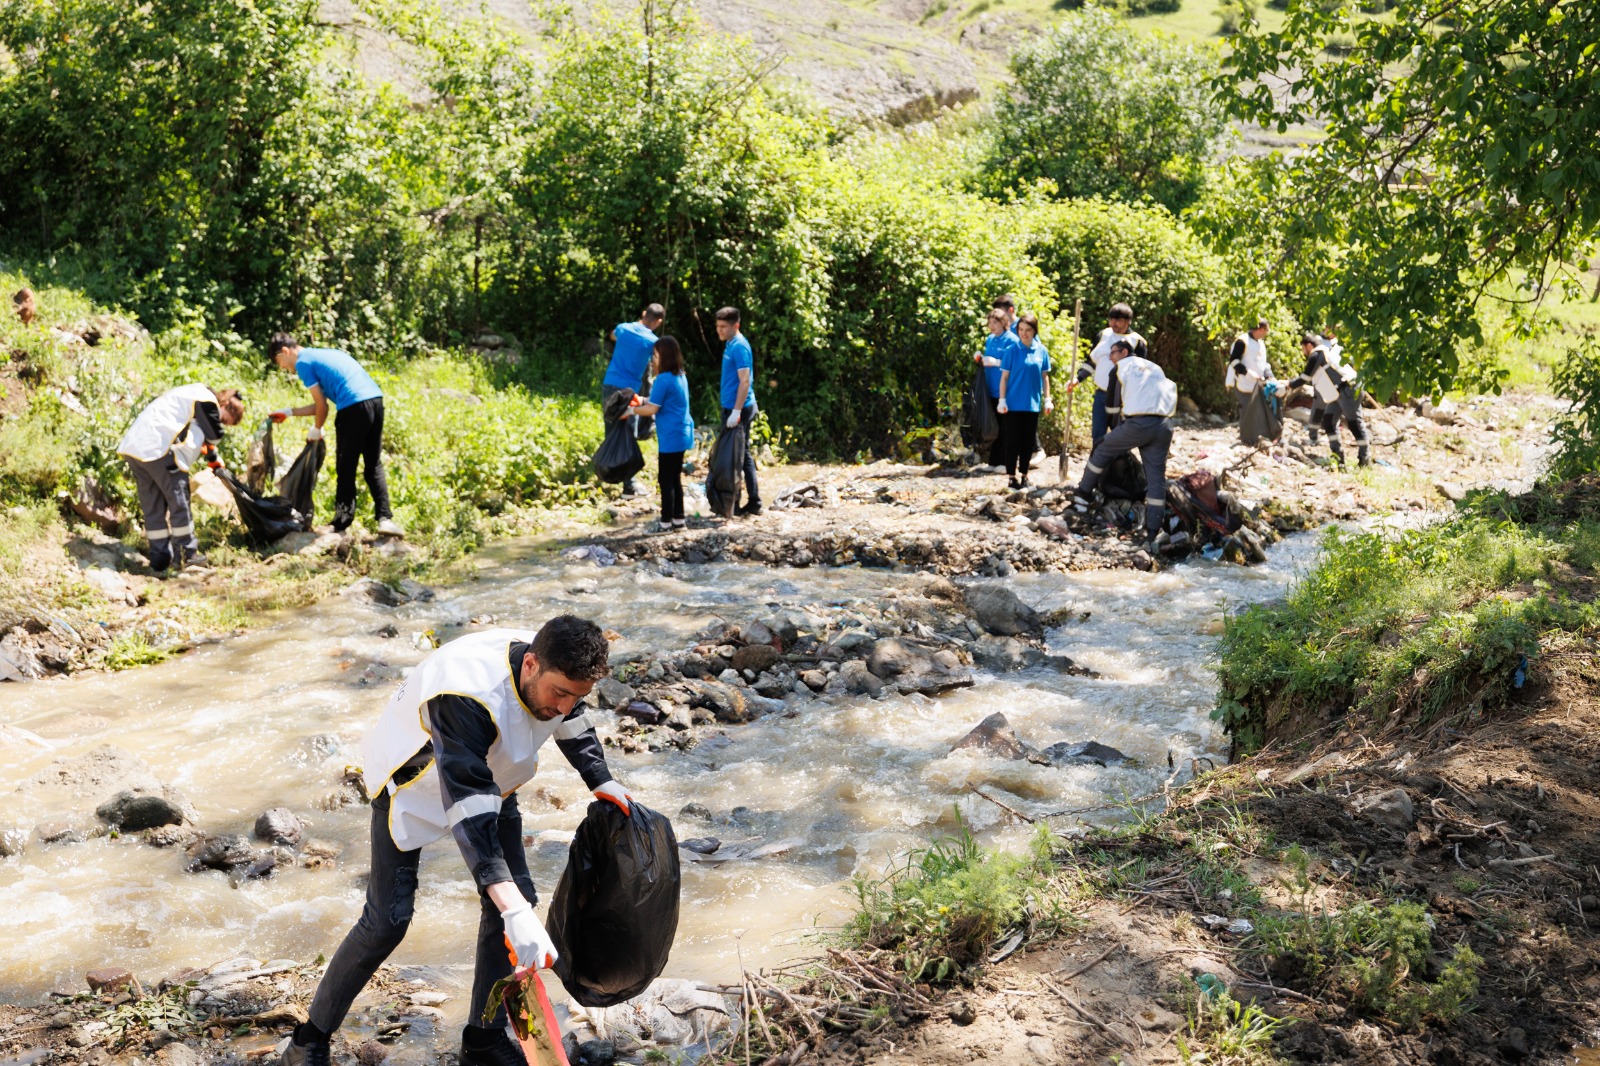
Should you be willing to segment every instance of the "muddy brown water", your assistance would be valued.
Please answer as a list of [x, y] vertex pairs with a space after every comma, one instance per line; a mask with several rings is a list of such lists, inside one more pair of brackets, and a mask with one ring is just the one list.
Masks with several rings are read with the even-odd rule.
[[[5, 951], [0, 956], [0, 1000], [31, 1002], [50, 988], [80, 989], [86, 969], [115, 962], [151, 979], [239, 955], [307, 960], [331, 952], [360, 911], [367, 868], [368, 809], [318, 810], [399, 678], [425, 655], [411, 635], [431, 628], [447, 635], [488, 614], [500, 625], [535, 625], [558, 610], [578, 612], [622, 633], [617, 651], [683, 648], [712, 619], [746, 620], [766, 606], [869, 603], [912, 576], [860, 569], [771, 570], [748, 565], [596, 568], [510, 544], [481, 556], [478, 580], [440, 591], [435, 601], [386, 610], [335, 598], [157, 667], [0, 687], [0, 722], [34, 732], [50, 746], [0, 748], [0, 821], [28, 827], [58, 817], [91, 822], [99, 794], [59, 802], [10, 793], [53, 761], [111, 743], [134, 753], [196, 805], [206, 831], [248, 833], [261, 810], [286, 805], [310, 823], [309, 834], [345, 848], [335, 869], [289, 869], [236, 888], [220, 873], [185, 874], [182, 851], [105, 838], [29, 849], [0, 863]], [[1169, 751], [1178, 761], [1226, 750], [1225, 736], [1209, 717], [1215, 690], [1213, 659], [1223, 608], [1277, 597], [1315, 554], [1315, 537], [1301, 535], [1278, 546], [1265, 566], [1187, 565], [1158, 574], [1116, 571], [1016, 577], [1021, 597], [1043, 609], [1072, 604], [1091, 616], [1049, 632], [1050, 646], [1103, 674], [1095, 680], [1040, 670], [981, 678], [975, 687], [942, 698], [821, 698], [795, 703], [799, 716], [763, 718], [685, 752], [609, 756], [613, 770], [644, 802], [677, 818], [680, 837], [713, 834], [729, 842], [800, 841], [782, 856], [713, 866], [685, 863], [682, 922], [668, 975], [713, 981], [803, 955], [816, 931], [833, 928], [850, 912], [852, 875], [874, 873], [961, 815], [985, 844], [1021, 844], [1027, 830], [970, 790], [977, 785], [1034, 814], [1144, 794], [1165, 776]], [[477, 910], [476, 890], [448, 839], [426, 849], [415, 922], [395, 961], [463, 971], [470, 961]], [[1094, 739], [1137, 757], [1138, 767], [1056, 769], [950, 752], [951, 743], [995, 710], [1004, 711], [1024, 738], [1036, 744]], [[535, 883], [547, 898], [565, 862], [565, 847], [589, 797], [577, 776], [551, 749], [534, 784], [567, 801], [564, 811], [528, 798], [523, 807]], [[737, 825], [675, 817], [690, 802], [723, 816], [738, 806], [750, 811]], [[466, 1009], [460, 996], [444, 1006], [452, 1022]]]

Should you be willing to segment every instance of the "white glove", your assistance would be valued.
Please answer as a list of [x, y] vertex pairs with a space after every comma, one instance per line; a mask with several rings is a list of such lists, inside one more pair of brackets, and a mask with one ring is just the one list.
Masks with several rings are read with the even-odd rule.
[[729, 415], [725, 424], [728, 429], [736, 428], [739, 424], [742, 414], [742, 410], [734, 410]]
[[1043, 409], [1044, 413], [1048, 414], [1053, 412], [1053, 400], [1047, 397], [1044, 402]]
[[595, 789], [593, 793], [597, 799], [611, 802], [620, 808], [626, 816], [631, 813], [632, 794], [618, 782], [614, 780], [606, 783]]
[[524, 901], [520, 905], [501, 913], [505, 933], [505, 938], [513, 954], [518, 969], [552, 967], [559, 956], [548, 934], [536, 915], [531, 904]]
[[1000, 414], [1006, 414], [1009, 410], [1005, 399], [1001, 398], [997, 404], [997, 412]]
[[307, 442], [323, 440], [323, 430], [319, 427], [314, 426], [307, 430]]
[[990, 357], [982, 357], [983, 366], [987, 368], [997, 368], [1003, 365], [1000, 359]]

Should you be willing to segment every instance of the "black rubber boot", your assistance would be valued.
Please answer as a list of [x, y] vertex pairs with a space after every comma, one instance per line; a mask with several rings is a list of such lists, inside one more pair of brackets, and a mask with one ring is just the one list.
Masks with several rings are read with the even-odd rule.
[[1366, 467], [1371, 465], [1368, 446], [1363, 445], [1358, 448], [1358, 467]]

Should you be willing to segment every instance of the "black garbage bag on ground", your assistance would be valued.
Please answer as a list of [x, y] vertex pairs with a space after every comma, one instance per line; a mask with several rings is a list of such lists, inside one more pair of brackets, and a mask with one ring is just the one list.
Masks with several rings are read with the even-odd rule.
[[639, 448], [633, 419], [624, 419], [620, 417], [628, 408], [636, 394], [630, 389], [623, 389], [612, 395], [604, 408], [603, 416], [606, 424], [605, 437], [592, 458], [593, 467], [601, 481], [611, 483], [624, 483], [644, 468], [644, 458]]
[[994, 410], [984, 368], [980, 364], [975, 372], [965, 398], [962, 438], [966, 445], [991, 444], [997, 439], [999, 432], [998, 417]]
[[305, 529], [309, 530], [314, 512], [314, 491], [317, 479], [326, 457], [326, 441], [319, 439], [306, 443], [286, 474], [278, 481], [278, 494], [304, 517]]
[[290, 533], [309, 529], [309, 517], [296, 509], [286, 500], [279, 496], [262, 497], [230, 471], [225, 468], [218, 471], [218, 475], [231, 491], [238, 507], [241, 519], [252, 540], [261, 545], [270, 544]]
[[675, 938], [679, 912], [680, 874], [677, 839], [668, 818], [634, 801], [627, 816], [614, 803], [592, 801], [569, 849], [568, 863], [553, 894], [545, 926], [559, 954], [554, 968], [569, 994], [584, 1007], [613, 1006], [640, 994], [664, 969]]
[[1098, 486], [1104, 496], [1110, 499], [1141, 501], [1145, 499], [1146, 483], [1142, 462], [1133, 451], [1116, 456], [1111, 460]]
[[708, 466], [708, 475], [705, 487], [708, 504], [713, 513], [727, 519], [732, 519], [738, 504], [746, 453], [745, 434], [740, 430], [730, 430], [723, 424], [713, 446]]
[[1243, 444], [1254, 446], [1259, 440], [1276, 441], [1281, 437], [1282, 431], [1281, 417], [1273, 400], [1268, 397], [1265, 390], [1259, 385], [1246, 399], [1240, 413], [1240, 437]]

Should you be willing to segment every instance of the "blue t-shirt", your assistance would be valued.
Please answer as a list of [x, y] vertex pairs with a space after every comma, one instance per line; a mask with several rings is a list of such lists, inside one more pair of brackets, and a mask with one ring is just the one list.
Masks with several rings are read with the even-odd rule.
[[602, 385], [638, 390], [641, 386], [652, 355], [657, 336], [654, 332], [638, 322], [618, 324], [614, 329], [615, 342], [613, 352]]
[[991, 335], [985, 339], [984, 357], [1001, 360], [1002, 366], [985, 367], [985, 376], [991, 398], [998, 400], [1001, 377], [1005, 361], [1010, 351], [1019, 345], [1014, 333], [1003, 332], [997, 335]]
[[1003, 369], [1008, 372], [1006, 400], [1009, 411], [1041, 411], [1043, 388], [1043, 375], [1050, 371], [1050, 358], [1046, 347], [1036, 339], [1030, 347], [1023, 347], [1020, 342], [1013, 346]]
[[347, 353], [341, 350], [301, 347], [298, 353], [295, 370], [300, 381], [308, 387], [319, 386], [324, 396], [336, 411], [366, 400], [383, 397], [381, 390], [364, 369]]
[[720, 403], [723, 409], [731, 411], [737, 399], [739, 386], [738, 369], [750, 370], [750, 385], [744, 403], [748, 406], [756, 402], [754, 383], [752, 349], [743, 334], [739, 333], [726, 342], [722, 358]]
[[655, 416], [659, 451], [663, 453], [685, 452], [693, 447], [694, 423], [689, 407], [689, 393], [685, 374], [680, 373], [661, 373], [654, 380], [648, 401], [661, 407]]

